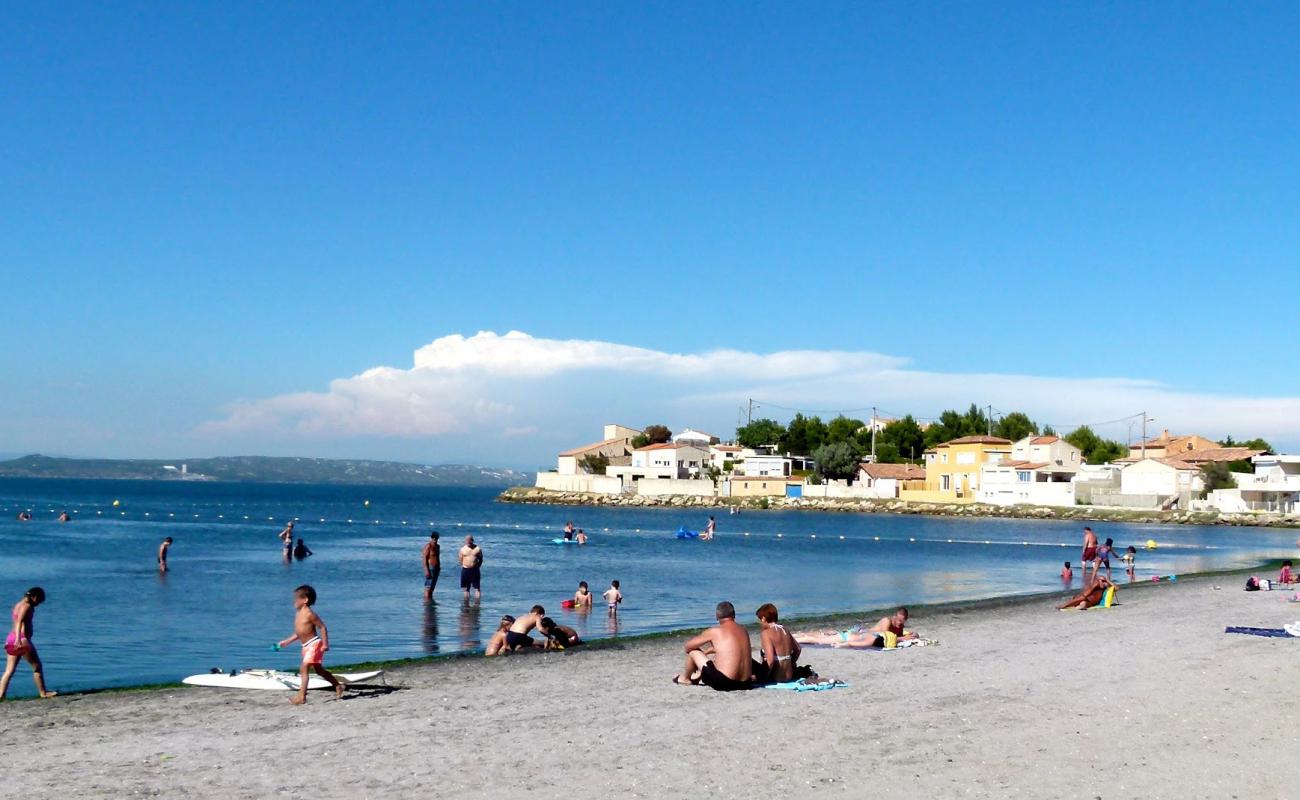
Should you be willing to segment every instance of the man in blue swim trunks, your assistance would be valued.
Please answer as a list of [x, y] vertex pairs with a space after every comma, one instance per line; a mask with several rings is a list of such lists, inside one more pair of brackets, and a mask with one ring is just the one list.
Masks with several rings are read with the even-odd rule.
[[466, 537], [464, 546], [459, 550], [458, 556], [461, 568], [460, 583], [466, 602], [470, 597], [470, 589], [473, 588], [476, 594], [476, 600], [481, 601], [480, 572], [483, 556], [481, 547], [476, 544], [472, 535]]

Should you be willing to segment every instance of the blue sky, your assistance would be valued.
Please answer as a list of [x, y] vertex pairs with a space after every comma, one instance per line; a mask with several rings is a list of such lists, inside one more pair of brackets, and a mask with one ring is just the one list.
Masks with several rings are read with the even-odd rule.
[[[734, 428], [736, 402], [749, 394], [797, 408], [895, 406], [924, 415], [973, 401], [1024, 409], [1036, 417], [1095, 421], [1144, 407], [1176, 428], [1196, 425], [1209, 435], [1262, 433], [1297, 446], [1296, 328], [1300, 79], [1293, 38], [1300, 13], [1293, 4], [845, 4], [809, 10], [782, 4], [349, 5], [188, 4], [174, 7], [128, 4], [11, 7], [0, 39], [0, 265], [8, 299], [0, 319], [0, 451], [157, 457], [256, 452], [538, 464], [561, 442], [591, 440], [600, 421]], [[615, 364], [566, 364], [543, 377], [457, 361], [457, 381], [421, 382], [415, 411], [333, 396], [330, 383], [381, 365], [411, 371], [413, 351], [448, 336], [515, 330], [545, 341], [579, 340], [672, 353], [823, 351], [887, 356], [828, 367], [839, 384], [748, 375], [731, 362], [718, 374], [653, 369], [634, 382]], [[333, 411], [304, 422], [302, 396], [326, 396]], [[894, 383], [872, 370], [906, 370]], [[420, 408], [446, 424], [423, 424]]]

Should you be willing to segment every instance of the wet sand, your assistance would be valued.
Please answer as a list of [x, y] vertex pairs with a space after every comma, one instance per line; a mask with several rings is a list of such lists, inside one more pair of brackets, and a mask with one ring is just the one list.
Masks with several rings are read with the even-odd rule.
[[852, 688], [805, 694], [764, 690], [725, 695], [669, 683], [681, 660], [679, 639], [634, 640], [609, 648], [493, 659], [460, 658], [390, 670], [392, 692], [365, 691], [338, 702], [327, 692], [313, 692], [306, 707], [290, 707], [287, 693], [186, 688], [86, 695], [0, 704], [5, 794], [10, 797], [145, 796], [234, 798], [499, 797], [1031, 797], [1274, 797], [1288, 795], [1300, 739], [1294, 686], [1300, 674], [1300, 640], [1224, 635], [1225, 624], [1276, 627], [1300, 617], [1283, 592], [1244, 593], [1237, 575], [1120, 590], [1120, 606], [1107, 611], [1055, 612], [1051, 598], [994, 607], [941, 610], [913, 616], [913, 627], [941, 644], [892, 653], [808, 650], [805, 659], [823, 675], [847, 680]]

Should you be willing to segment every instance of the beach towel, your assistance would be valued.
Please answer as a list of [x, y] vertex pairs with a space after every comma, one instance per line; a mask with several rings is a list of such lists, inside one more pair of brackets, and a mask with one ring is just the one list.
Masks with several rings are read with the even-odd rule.
[[1265, 628], [1233, 626], [1229, 626], [1225, 628], [1225, 633], [1232, 634], [1240, 634], [1265, 637], [1280, 638], [1295, 638], [1283, 628]]
[[848, 688], [849, 686], [845, 681], [833, 680], [821, 682], [810, 682], [805, 679], [801, 678], [794, 681], [766, 685], [764, 688], [799, 692], [818, 691], [825, 691], [837, 688]]

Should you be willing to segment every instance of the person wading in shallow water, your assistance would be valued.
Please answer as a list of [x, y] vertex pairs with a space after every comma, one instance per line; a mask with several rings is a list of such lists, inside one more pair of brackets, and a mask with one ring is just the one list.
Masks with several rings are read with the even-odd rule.
[[436, 530], [430, 533], [430, 539], [423, 548], [422, 557], [425, 574], [425, 601], [431, 600], [440, 574], [440, 553], [439, 534]]
[[470, 588], [476, 592], [476, 600], [481, 601], [481, 576], [480, 572], [483, 559], [482, 548], [476, 544], [472, 535], [466, 536], [465, 543], [459, 551], [458, 557], [461, 568], [460, 583], [466, 601], [470, 600]]

